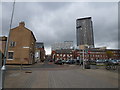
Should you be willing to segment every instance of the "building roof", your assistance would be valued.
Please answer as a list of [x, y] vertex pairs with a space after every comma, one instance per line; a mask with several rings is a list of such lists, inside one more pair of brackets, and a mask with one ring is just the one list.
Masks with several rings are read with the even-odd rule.
[[91, 19], [91, 17], [85, 17], [83, 18], [79, 18], [76, 20], [82, 20], [87, 19]]
[[36, 42], [35, 47], [38, 48], [44, 48], [44, 43], [42, 42]]
[[6, 36], [2, 36], [1, 38], [0, 36], [0, 41], [7, 41], [7, 37]]
[[16, 29], [17, 28], [22, 24], [23, 24], [23, 26], [25, 29], [31, 32], [32, 35], [35, 41], [36, 41], [36, 39], [32, 31], [29, 29], [25, 27], [24, 27], [25, 25], [25, 23], [23, 21], [18, 24], [20, 25], [16, 27], [11, 29], [12, 30]]

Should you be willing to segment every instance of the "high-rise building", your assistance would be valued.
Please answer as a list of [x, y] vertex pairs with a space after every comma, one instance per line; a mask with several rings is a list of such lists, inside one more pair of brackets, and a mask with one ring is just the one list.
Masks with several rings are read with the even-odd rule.
[[93, 30], [93, 26], [92, 22], [91, 17], [86, 17], [84, 18], [80, 18], [76, 20], [76, 32], [77, 42], [77, 46], [86, 46], [86, 45], [90, 47], [94, 47], [94, 41]]

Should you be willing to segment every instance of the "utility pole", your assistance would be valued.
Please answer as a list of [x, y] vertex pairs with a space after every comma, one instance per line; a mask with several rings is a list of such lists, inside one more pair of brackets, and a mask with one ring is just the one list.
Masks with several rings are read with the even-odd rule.
[[13, 6], [12, 13], [11, 17], [9, 31], [10, 29], [7, 40], [6, 45], [4, 56], [3, 66], [2, 67], [0, 73], [1, 71], [0, 75], [1, 73], [0, 78], [1, 78], [0, 85], [0, 89], [2, 90], [4, 87], [4, 83], [5, 75], [6, 65], [5, 67], [6, 63], [7, 56], [8, 50], [8, 48], [9, 44], [8, 46], [9, 42], [10, 35], [12, 24], [13, 18], [15, 5], [15, 0], [14, 1]]

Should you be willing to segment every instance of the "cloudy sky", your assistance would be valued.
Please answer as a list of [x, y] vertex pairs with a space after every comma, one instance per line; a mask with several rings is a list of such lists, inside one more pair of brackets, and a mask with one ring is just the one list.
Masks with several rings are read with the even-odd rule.
[[[15, 9], [13, 21], [12, 28], [18, 26], [18, 25], [20, 21], [24, 21], [26, 25], [26, 27], [33, 31], [34, 34], [38, 42], [44, 42], [47, 54], [48, 53], [50, 53], [51, 44], [55, 43], [56, 42], [70, 41], [74, 41], [74, 45], [76, 45], [76, 19], [78, 18], [90, 16], [92, 17], [95, 45], [97, 47], [107, 46], [109, 48], [117, 48], [118, 46], [118, 3], [116, 2], [17, 2], [15, 5]], [[2, 5], [2, 18], [1, 17], [0, 19], [2, 19], [2, 32], [0, 35], [8, 35], [9, 26], [12, 8], [12, 2], [3, 2]]]

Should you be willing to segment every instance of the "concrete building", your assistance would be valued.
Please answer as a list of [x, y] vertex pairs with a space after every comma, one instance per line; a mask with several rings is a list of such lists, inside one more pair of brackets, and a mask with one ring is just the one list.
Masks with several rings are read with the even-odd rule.
[[45, 54], [44, 43], [42, 42], [36, 42], [35, 47], [36, 48], [35, 55], [35, 62], [41, 62], [39, 61], [43, 62], [45, 59]]
[[92, 22], [91, 17], [87, 17], [83, 18], [80, 18], [76, 20], [76, 31], [77, 45], [78, 46], [81, 48], [85, 48], [83, 47], [86, 46], [86, 45], [90, 47], [94, 47], [94, 41], [93, 30], [93, 26]]
[[24, 22], [20, 22], [19, 24], [20, 25], [16, 27], [12, 29], [11, 28], [10, 35], [8, 46], [8, 52], [6, 64], [31, 64], [35, 63], [35, 55], [34, 57], [35, 53], [35, 45], [36, 39], [32, 31], [25, 27], [25, 23]]
[[56, 50], [65, 49], [69, 49], [73, 48], [73, 41], [66, 41], [62, 42], [58, 42], [53, 44], [52, 46], [52, 50]]

